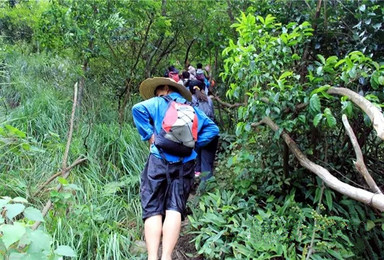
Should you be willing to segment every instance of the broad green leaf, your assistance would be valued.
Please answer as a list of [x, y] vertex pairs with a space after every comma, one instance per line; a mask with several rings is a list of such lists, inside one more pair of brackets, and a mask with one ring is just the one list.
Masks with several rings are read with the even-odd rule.
[[68, 184], [68, 182], [65, 178], [61, 177], [58, 177], [58, 179], [59, 183], [63, 185]]
[[19, 214], [22, 213], [25, 208], [26, 207], [22, 204], [8, 204], [6, 207], [7, 210], [6, 213], [7, 218], [12, 219]]
[[292, 75], [294, 73], [291, 71], [287, 71], [283, 73], [279, 78], [279, 80], [281, 80], [288, 77]]
[[36, 253], [44, 251], [50, 251], [51, 248], [52, 238], [50, 235], [41, 230], [36, 230], [28, 232], [28, 238], [30, 242], [27, 252]]
[[331, 111], [329, 108], [327, 108], [324, 110], [324, 114], [326, 118], [328, 126], [330, 127], [334, 127], [336, 124], [336, 120]]
[[30, 253], [32, 254], [26, 253], [20, 253], [12, 252], [9, 259], [16, 260], [37, 260], [48, 259], [46, 254], [40, 252], [38, 253]]
[[27, 143], [23, 143], [21, 146], [24, 150], [29, 151], [31, 150], [31, 145]]
[[323, 66], [319, 66], [316, 70], [316, 73], [321, 76], [324, 74], [323, 71]]
[[326, 63], [324, 56], [323, 56], [319, 54], [320, 55], [317, 55], [318, 58], [324, 66]]
[[346, 62], [345, 59], [341, 59], [341, 60], [337, 62], [334, 66], [334, 68], [336, 68]]
[[300, 60], [301, 59], [299, 55], [295, 53], [294, 53], [291, 58], [294, 60]]
[[325, 92], [332, 86], [328, 85], [325, 85], [323, 86], [322, 86], [313, 90], [310, 95], [312, 96], [314, 94]]
[[380, 85], [384, 85], [384, 76], [379, 76], [378, 78], [378, 82]]
[[10, 125], [5, 125], [5, 129], [6, 127], [7, 129], [10, 133], [19, 137], [24, 138], [26, 137], [26, 134], [18, 129]]
[[59, 255], [62, 256], [72, 257], [76, 257], [76, 253], [75, 252], [71, 247], [67, 246], [59, 246], [54, 252]]
[[369, 231], [375, 227], [375, 223], [371, 220], [368, 220], [366, 224], [366, 230]]
[[350, 117], [351, 115], [352, 117], [353, 110], [353, 106], [351, 102], [349, 101], [344, 101], [340, 102], [342, 103], [342, 112], [343, 110], [345, 114]]
[[321, 108], [320, 100], [317, 94], [314, 94], [310, 99], [310, 109], [315, 112], [320, 112]]
[[3, 197], [3, 199], [0, 199], [0, 209], [1, 209], [11, 201], [11, 198], [9, 197]]
[[327, 58], [326, 63], [327, 64], [329, 65], [331, 63], [335, 63], [338, 59], [338, 57], [336, 56], [331, 56]]
[[3, 242], [7, 249], [14, 243], [20, 240], [25, 233], [26, 229], [25, 228], [21, 223], [16, 222], [12, 225], [6, 224], [7, 225], [0, 226], [0, 231], [1, 231], [3, 235], [1, 238]]
[[275, 200], [275, 196], [273, 195], [269, 197], [268, 196], [267, 202], [269, 203], [274, 201]]
[[44, 222], [44, 219], [42, 214], [38, 209], [31, 207], [29, 207], [24, 210], [24, 215], [27, 219], [35, 221], [39, 221]]

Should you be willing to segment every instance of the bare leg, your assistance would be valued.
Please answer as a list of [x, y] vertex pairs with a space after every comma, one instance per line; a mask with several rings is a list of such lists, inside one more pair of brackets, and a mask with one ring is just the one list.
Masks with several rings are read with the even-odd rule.
[[145, 235], [146, 245], [148, 253], [148, 260], [158, 260], [158, 251], [161, 237], [162, 227], [162, 216], [160, 215], [156, 215], [146, 219], [144, 225]]
[[181, 215], [179, 212], [171, 210], [166, 210], [165, 220], [163, 226], [163, 234], [162, 251], [162, 255], [161, 260], [171, 260], [171, 256], [174, 248], [178, 240], [180, 232], [181, 226]]

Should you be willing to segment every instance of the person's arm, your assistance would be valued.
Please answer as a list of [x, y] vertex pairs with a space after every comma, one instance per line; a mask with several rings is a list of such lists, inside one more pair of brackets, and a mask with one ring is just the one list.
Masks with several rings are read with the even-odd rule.
[[150, 113], [147, 108], [148, 106], [145, 105], [145, 101], [137, 104], [133, 106], [132, 111], [134, 122], [143, 141], [146, 141], [151, 139], [154, 133], [153, 119], [152, 118]]
[[[204, 114], [205, 115], [199, 115], [199, 126], [201, 123], [201, 128], [199, 127], [198, 137], [196, 145], [196, 147], [203, 147], [205, 146], [213, 140], [219, 133], [219, 129], [217, 125], [210, 119]], [[198, 112], [199, 114], [204, 112]]]
[[154, 138], [154, 133], [150, 138], [149, 140], [148, 138], [149, 147], [151, 147], [151, 146], [154, 142], [155, 136]]

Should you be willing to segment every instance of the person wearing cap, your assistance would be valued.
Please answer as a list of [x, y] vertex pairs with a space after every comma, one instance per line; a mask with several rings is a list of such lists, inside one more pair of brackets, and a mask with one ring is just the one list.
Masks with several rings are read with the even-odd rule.
[[165, 77], [169, 77], [170, 78], [176, 81], [177, 83], [182, 84], [183, 84], [182, 79], [180, 79], [179, 72], [179, 71], [174, 65], [170, 65], [172, 66], [168, 67], [167, 72], [167, 76], [165, 74]]
[[[194, 167], [197, 154], [194, 150], [188, 155], [184, 157], [168, 153], [157, 148], [154, 144], [156, 133], [160, 133], [163, 118], [168, 107], [168, 101], [160, 96], [168, 96], [172, 99], [180, 103], [185, 103], [192, 100], [192, 96], [188, 89], [178, 83], [170, 78], [158, 77], [145, 79], [140, 86], [140, 94], [145, 100], [133, 106], [132, 111], [133, 118], [137, 129], [143, 141], [148, 141], [150, 146], [150, 153], [141, 176], [140, 194], [143, 213], [142, 217], [144, 221], [144, 232], [149, 260], [158, 259], [158, 250], [162, 236], [162, 260], [169, 260], [179, 237], [181, 226], [181, 222], [185, 217], [186, 203], [192, 186], [194, 182]], [[211, 142], [219, 134], [219, 130], [214, 122], [198, 109], [194, 109], [198, 120], [198, 127], [196, 147], [204, 146]]]

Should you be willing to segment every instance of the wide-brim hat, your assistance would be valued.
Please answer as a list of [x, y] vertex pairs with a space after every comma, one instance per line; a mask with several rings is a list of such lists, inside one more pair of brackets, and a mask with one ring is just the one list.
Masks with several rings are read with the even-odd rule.
[[192, 99], [192, 95], [189, 90], [182, 85], [173, 80], [174, 79], [163, 77], [152, 77], [154, 78], [149, 78], [143, 81], [140, 85], [139, 91], [143, 99], [147, 99], [151, 98], [155, 96], [155, 90], [158, 86], [165, 85], [171, 86], [177, 90], [186, 100], [191, 101]]

